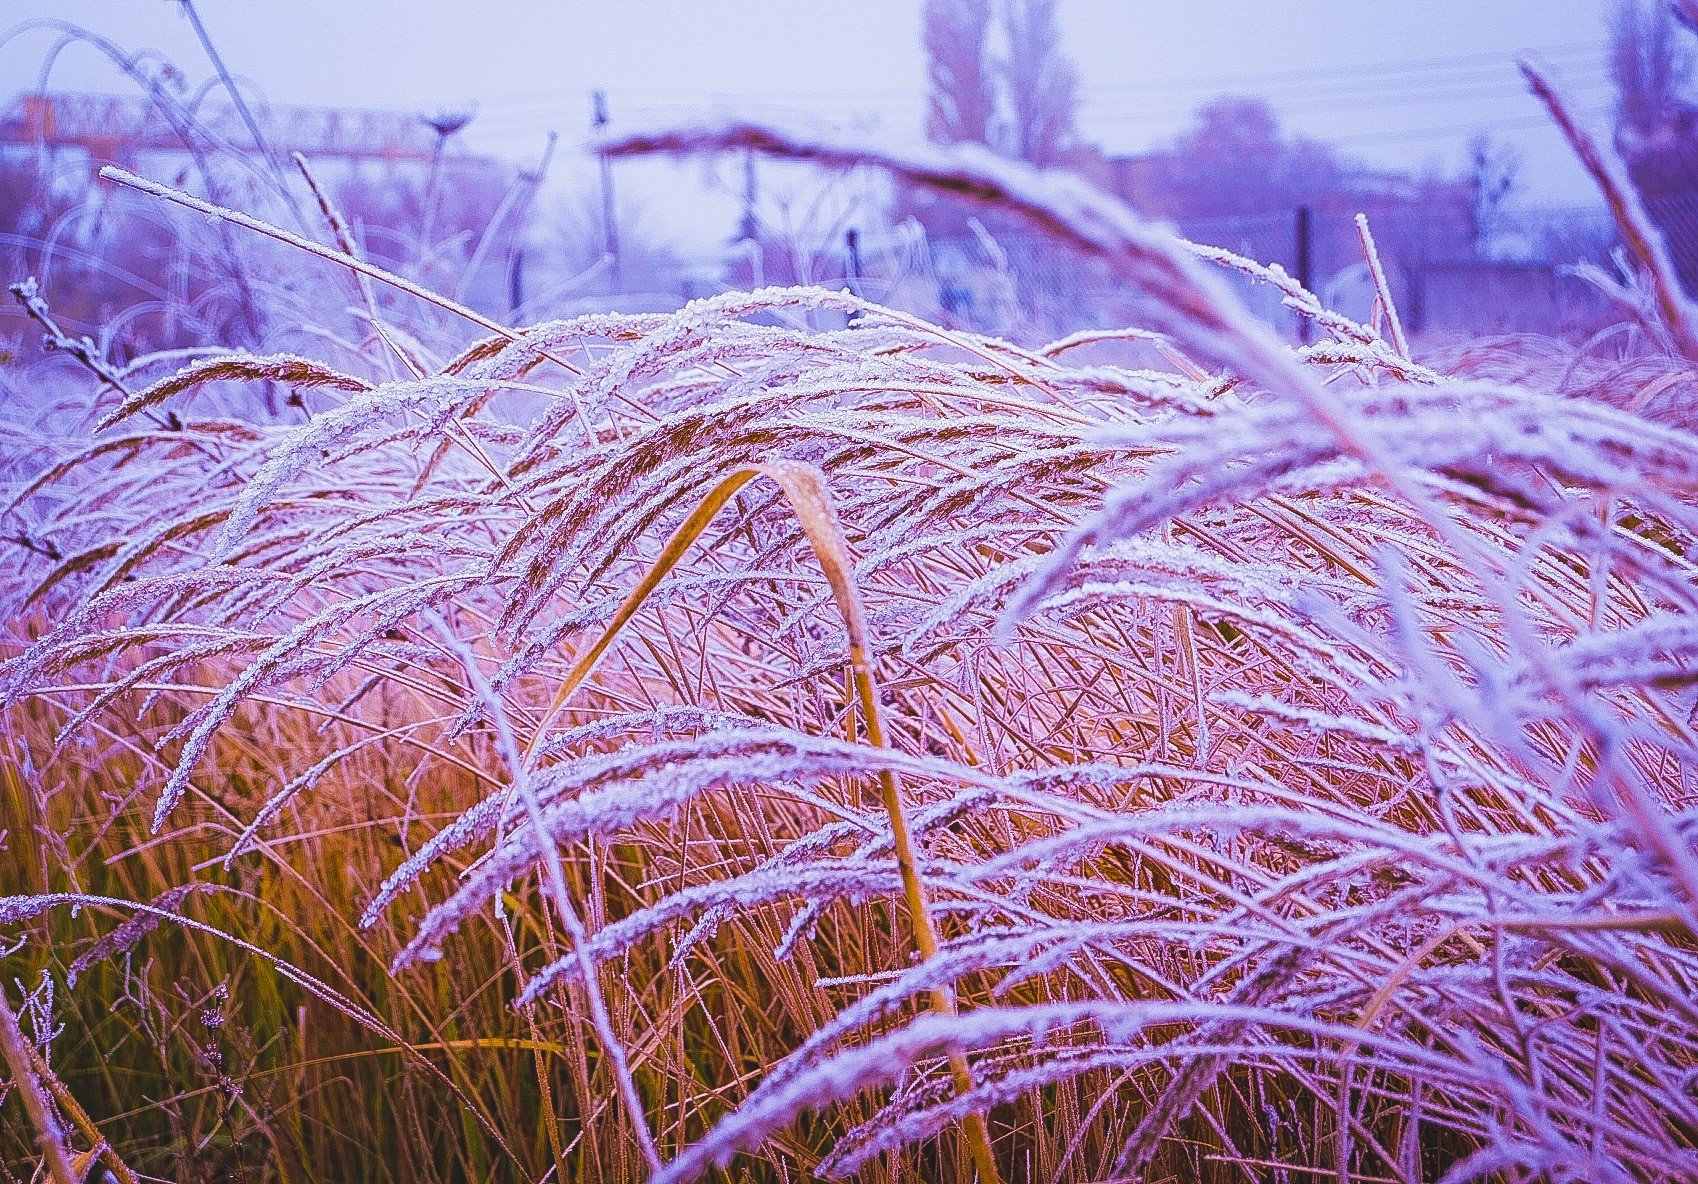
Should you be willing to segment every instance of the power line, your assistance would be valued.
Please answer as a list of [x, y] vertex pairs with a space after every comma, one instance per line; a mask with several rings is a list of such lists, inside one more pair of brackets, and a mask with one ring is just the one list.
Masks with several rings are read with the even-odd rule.
[[[1547, 114], [1541, 112], [1527, 116], [1423, 128], [1397, 130], [1388, 132], [1356, 133], [1328, 137], [1326, 142], [1336, 144], [1365, 143], [1393, 143], [1464, 135], [1476, 132], [1504, 131], [1555, 126]], [[1609, 114], [1613, 108], [1607, 104], [1580, 108], [1576, 113], [1580, 118], [1591, 119]]]
[[[1376, 94], [1398, 89], [1430, 93], [1496, 87], [1512, 84], [1519, 90], [1523, 85], [1520, 74], [1511, 63], [1504, 63], [1501, 69], [1446, 77], [1416, 78], [1385, 76], [1294, 87], [1271, 84], [1236, 86], [1224, 88], [1199, 88], [1183, 93], [1138, 93], [1114, 87], [1096, 87], [1086, 91], [1086, 100], [1099, 96], [1122, 102], [1149, 102], [1168, 103], [1185, 102], [1195, 95], [1214, 93], [1262, 93], [1290, 100], [1345, 100], [1358, 95]], [[1561, 75], [1566, 79], [1607, 77], [1609, 71], [1600, 63], [1586, 63], [1562, 68]]]
[[[1275, 92], [1251, 97], [1265, 97], [1280, 116], [1322, 113], [1344, 106], [1352, 110], [1403, 110], [1518, 97], [1523, 93], [1518, 79], [1506, 74], [1501, 82], [1458, 82], [1439, 85], [1405, 87], [1383, 80], [1371, 86], [1360, 85], [1331, 94], [1289, 95]], [[737, 99], [731, 96], [714, 96], [714, 102], [647, 103], [631, 107], [644, 118], [701, 117], [705, 107], [721, 106], [727, 113], [758, 113], [777, 117], [820, 116], [840, 118], [861, 114], [878, 114], [861, 107], [823, 113], [808, 106], [762, 98]], [[1136, 119], [1167, 121], [1191, 116], [1208, 98], [1193, 102], [1141, 103], [1124, 97], [1103, 99], [1087, 94], [1080, 111], [1092, 121]], [[533, 134], [559, 125], [549, 109], [532, 112], [511, 111], [485, 121], [485, 130], [505, 135]], [[1584, 95], [1610, 85], [1606, 71], [1598, 68], [1580, 74], [1570, 73], [1571, 90]]]
[[[1518, 98], [1520, 91], [1501, 90], [1485, 93], [1409, 95], [1394, 93], [1349, 104], [1352, 111], [1408, 111], [1485, 98]], [[1096, 104], [1086, 104], [1082, 113], [1098, 125], [1107, 120], [1125, 121], [1135, 118], [1160, 122], [1193, 114], [1197, 108], [1104, 108]], [[1500, 127], [1538, 126], [1549, 121], [1543, 114], [1470, 120], [1447, 126], [1459, 134]], [[537, 134], [549, 127], [547, 120], [520, 119], [488, 121], [484, 130], [508, 137]], [[1436, 134], [1436, 129], [1390, 129], [1385, 132], [1348, 133], [1321, 137], [1330, 142], [1347, 143], [1388, 136], [1427, 135]], [[680, 116], [700, 116], [700, 107], [681, 104], [673, 105], [648, 105], [634, 109], [641, 118], [655, 119]], [[1274, 97], [1270, 103], [1278, 116], [1325, 113], [1335, 105], [1287, 104]], [[780, 104], [752, 104], [743, 110], [778, 116], [805, 114], [797, 109]], [[1610, 108], [1606, 102], [1591, 105], [1594, 114], [1607, 114]], [[1581, 87], [1577, 94], [1595, 94], [1594, 87]]]
[[[1441, 58], [1413, 59], [1275, 71], [1222, 73], [1091, 84], [1091, 92], [1140, 93], [1234, 87], [1276, 82], [1309, 82], [1318, 88], [1337, 83], [1383, 86], [1399, 78], [1435, 74], [1485, 74], [1513, 70], [1516, 54], [1506, 51], [1492, 51]], [[768, 99], [797, 99], [848, 102], [866, 99], [921, 98], [927, 93], [924, 87], [761, 87], [752, 94]], [[1527, 50], [1557, 68], [1597, 60], [1602, 46], [1589, 42], [1577, 42]], [[484, 106], [565, 106], [569, 97], [551, 92], [521, 91], [483, 96]], [[676, 94], [695, 101], [738, 97], [739, 92], [680, 88], [648, 88], [647, 93], [659, 95]], [[1460, 82], [1462, 77], [1442, 81]]]
[[[1524, 87], [1506, 81], [1491, 85], [1473, 84], [1465, 88], [1423, 90], [1383, 89], [1346, 96], [1308, 98], [1295, 100], [1279, 94], [1240, 96], [1265, 98], [1277, 113], [1322, 112], [1346, 106], [1352, 110], [1439, 106], [1449, 104], [1525, 96]], [[1088, 97], [1081, 105], [1082, 112], [1115, 116], [1180, 117], [1192, 114], [1204, 103], [1148, 105], [1120, 100], [1109, 103], [1091, 101]], [[1608, 84], [1608, 78], [1597, 76], [1580, 80], [1577, 86], [1571, 81], [1570, 90], [1591, 90]]]
[[[1201, 104], [1180, 98], [1181, 92], [1206, 92], [1211, 89], [1262, 93], [1279, 115], [1312, 114], [1346, 106], [1351, 110], [1399, 111], [1510, 97], [1522, 93], [1510, 54], [1501, 50], [1333, 66], [1105, 82], [1086, 88], [1081, 111], [1095, 122], [1136, 118], [1163, 120], [1188, 116]], [[867, 100], [914, 102], [924, 94], [923, 89], [823, 88], [762, 88], [756, 95], [721, 92], [691, 95], [689, 101], [649, 103], [632, 108], [646, 117], [701, 116], [705, 106], [784, 116], [867, 110]], [[1412, 128], [1400, 128], [1317, 137], [1334, 144], [1396, 143], [1544, 126], [1549, 120], [1541, 113]], [[1571, 41], [1528, 51], [1569, 76], [1571, 86], [1583, 94], [1609, 84], [1599, 43]], [[512, 92], [487, 99], [506, 108], [485, 129], [507, 137], [535, 132], [551, 124], [550, 113], [564, 101], [543, 92]], [[1606, 105], [1586, 109], [1588, 118], [1609, 112]]]
[[1315, 81], [1340, 80], [1365, 77], [1379, 79], [1513, 66], [1516, 59], [1523, 56], [1535, 57], [1557, 68], [1566, 62], [1599, 57], [1603, 46], [1593, 42], [1575, 42], [1511, 52], [1501, 50], [1439, 58], [1397, 60], [1261, 72], [1229, 72], [1212, 75], [1172, 76], [1104, 85], [1109, 88], [1125, 90], [1152, 90], [1181, 89], [1212, 85], [1234, 85], [1311, 80]]

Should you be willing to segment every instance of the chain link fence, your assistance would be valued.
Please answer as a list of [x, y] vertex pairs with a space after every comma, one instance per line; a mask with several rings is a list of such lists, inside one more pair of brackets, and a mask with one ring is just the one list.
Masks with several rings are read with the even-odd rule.
[[1698, 298], [1698, 195], [1686, 190], [1666, 193], [1645, 193], [1643, 200], [1651, 219], [1663, 233], [1680, 279], [1688, 294]]
[[[1518, 333], [1585, 334], [1619, 318], [1619, 311], [1576, 271], [1581, 263], [1610, 269], [1620, 240], [1606, 210], [1547, 207], [1504, 209], [1482, 218], [1462, 208], [1427, 209], [1350, 202], [1256, 215], [1181, 220], [1174, 228], [1190, 240], [1227, 249], [1261, 263], [1276, 263], [1303, 280], [1330, 306], [1363, 320], [1369, 316], [1374, 294], [1354, 216], [1365, 205], [1400, 313], [1410, 333], [1432, 337]], [[1050, 238], [1019, 233], [932, 235], [912, 226], [883, 243], [859, 239], [857, 268], [846, 268], [846, 280], [874, 298], [904, 305], [964, 327], [1030, 342], [1081, 328], [1122, 325], [1135, 313], [1131, 301], [1098, 266]], [[1653, 206], [1689, 285], [1698, 281], [1698, 196]], [[1303, 328], [1272, 288], [1227, 273], [1253, 311], [1296, 338]]]

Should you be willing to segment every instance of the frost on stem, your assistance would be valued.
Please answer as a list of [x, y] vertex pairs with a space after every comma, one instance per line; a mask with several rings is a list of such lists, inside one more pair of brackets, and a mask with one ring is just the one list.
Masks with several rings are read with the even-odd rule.
[[[696, 1002], [654, 992], [738, 961], [811, 976], [794, 999], [760, 984], [787, 1043], [760, 1065], [668, 1062], [673, 1028], [632, 1044], [632, 1078], [716, 1122], [664, 1170], [683, 1179], [746, 1151], [843, 1172], [1070, 1081], [1123, 1113], [1084, 1171], [1102, 1177], [1186, 1145], [1177, 1122], [1216, 1093], [1264, 1088], [1314, 1113], [1309, 1139], [1351, 1131], [1350, 1171], [1391, 1177], [1410, 1122], [1477, 1148], [1454, 1169], [1650, 1179], [1692, 1176], [1693, 898], [1698, 440], [1616, 399], [1577, 399], [1539, 370], [1462, 379], [1406, 359], [1370, 329], [1328, 311], [1278, 269], [1177, 242], [1076, 184], [965, 153], [871, 158], [951, 191], [1011, 202], [1154, 296], [1149, 323], [1065, 338], [1036, 353], [819, 289], [724, 294], [664, 315], [594, 315], [489, 333], [430, 376], [381, 381], [294, 356], [195, 359], [146, 396], [172, 398], [202, 381], [316, 382], [323, 404], [305, 426], [205, 418], [178, 431], [124, 430], [29, 451], [8, 510], [58, 549], [0, 583], [14, 620], [44, 623], [0, 668], [7, 711], [51, 710], [53, 764], [166, 746], [133, 787], [166, 821], [197, 782], [226, 774], [221, 736], [291, 735], [251, 799], [217, 789], [237, 873], [263, 833], [300, 825], [267, 859], [338, 829], [322, 819], [376, 789], [407, 803], [401, 851], [372, 872], [366, 927], [415, 908], [394, 965], [455, 955], [495, 904], [525, 932], [535, 894], [508, 889], [614, 844], [639, 874], [606, 880], [605, 918], [570, 948], [523, 947], [511, 968], [531, 1024], [556, 1023], [547, 995], [620, 973], [640, 1015], [668, 1025]], [[831, 482], [840, 580], [852, 578], [863, 611], [850, 629], [793, 510], [769, 483], [740, 484], [630, 615], [627, 595], [726, 475], [804, 471]], [[883, 774], [900, 775], [913, 863], [937, 917], [936, 955], [919, 961], [844, 936], [889, 921], [904, 884], [892, 819], [862, 792]], [[1246, 317], [1206, 269], [1214, 264], [1270, 284], [1332, 339], [1294, 352]], [[850, 149], [734, 129], [630, 141], [629, 150], [739, 145], [845, 163]], [[1156, 335], [1172, 370], [1074, 364], [1089, 341]], [[193, 925], [163, 885], [77, 966], [140, 942], [154, 920]], [[844, 652], [860, 635], [886, 748], [870, 742]], [[0, 900], [0, 925], [26, 930], [48, 908], [97, 900], [63, 895]], [[561, 703], [557, 691], [615, 619], [624, 626]], [[376, 1033], [382, 1022], [314, 979], [293, 978]], [[800, 313], [855, 312], [855, 329], [812, 331]], [[1685, 383], [1683, 364], [1657, 358], [1642, 381]], [[963, 1014], [912, 1016], [941, 991]], [[446, 796], [427, 813], [405, 796], [423, 784]], [[806, 1109], [832, 1120], [772, 1138]], [[1024, 1153], [1023, 1130], [1002, 1126], [996, 1145]], [[875, 1093], [852, 1126], [837, 1102]], [[972, 1052], [967, 1089], [948, 1064]]]

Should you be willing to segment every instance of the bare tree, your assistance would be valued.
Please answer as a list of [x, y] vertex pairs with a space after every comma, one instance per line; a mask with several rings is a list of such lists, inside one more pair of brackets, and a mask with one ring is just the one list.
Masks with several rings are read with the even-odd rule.
[[994, 83], [987, 65], [986, 40], [991, 21], [991, 0], [927, 0], [924, 12], [923, 41], [927, 55], [930, 90], [927, 120], [928, 136], [937, 143], [991, 143], [995, 106]]
[[1691, 29], [1676, 19], [1675, 9], [1663, 0], [1618, 0], [1612, 17], [1611, 70], [1617, 90], [1615, 143], [1655, 225], [1663, 232], [1681, 279], [1689, 292], [1698, 292], [1698, 205], [1692, 198], [1698, 191], [1698, 108], [1688, 96], [1698, 58]]
[[1004, 0], [1004, 17], [1008, 38], [1008, 55], [1002, 66], [1008, 109], [1007, 154], [1041, 166], [1057, 162], [1076, 143], [1077, 79], [1074, 68], [1061, 50], [1057, 14], [1057, 0]]
[[1467, 179], [1470, 197], [1470, 212], [1477, 252], [1487, 247], [1497, 227], [1497, 218], [1501, 207], [1519, 183], [1524, 157], [1518, 148], [1481, 132], [1470, 141]]
[[1662, 0], [1618, 0], [1612, 17], [1610, 65], [1618, 93], [1617, 108], [1618, 135], [1653, 137], [1683, 105], [1682, 93], [1693, 74], [1695, 59], [1689, 36], [1678, 26], [1673, 8]]
[[1345, 190], [1349, 168], [1327, 145], [1288, 135], [1265, 99], [1223, 95], [1198, 107], [1192, 122], [1165, 151], [1147, 154], [1126, 196], [1142, 209], [1178, 218], [1215, 218], [1289, 213], [1298, 206], [1315, 202], [1322, 195]]

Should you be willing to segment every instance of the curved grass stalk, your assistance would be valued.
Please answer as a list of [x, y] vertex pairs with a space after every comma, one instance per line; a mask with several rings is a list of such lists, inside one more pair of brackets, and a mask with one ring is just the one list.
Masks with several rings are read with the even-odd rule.
[[651, 1173], [661, 1171], [662, 1164], [623, 1042], [613, 1028], [611, 1015], [593, 963], [587, 954], [588, 932], [572, 900], [557, 847], [546, 832], [542, 812], [501, 703], [477, 667], [475, 656], [453, 634], [439, 617], [431, 617], [432, 624], [463, 667], [472, 689], [490, 712], [495, 723], [498, 747], [510, 768], [514, 786], [525, 807], [540, 846], [547, 873], [546, 887], [561, 923], [571, 939], [595, 1029], [613, 1069], [614, 1076], [641, 1153]]
[[1602, 147], [1574, 118], [1555, 86], [1535, 64], [1523, 60], [1519, 66], [1531, 92], [1540, 100], [1600, 190], [1633, 256], [1650, 275], [1659, 314], [1680, 354], [1691, 360], [1698, 360], [1698, 329], [1693, 326], [1694, 309], [1684, 294], [1664, 237], [1651, 219], [1632, 183], [1625, 177], [1619, 161]]
[[384, 283], [472, 322], [485, 330], [513, 341], [520, 340], [516, 332], [462, 304], [382, 268], [339, 250], [333, 249], [249, 215], [204, 201], [185, 192], [147, 179], [115, 166], [104, 166], [99, 173], [102, 178], [185, 207], [205, 216], [232, 223]]
[[[777, 484], [790, 504], [825, 575], [847, 633], [850, 676], [869, 745], [880, 748], [890, 747], [880, 717], [876, 679], [869, 656], [869, 633], [848, 547], [821, 472], [809, 465], [782, 461], [738, 468], [721, 479], [677, 529], [596, 640], [580, 654], [531, 739], [524, 758], [527, 765], [573, 692], [589, 678], [629, 621], [727, 503], [750, 481], [763, 476]], [[891, 827], [893, 847], [911, 923], [915, 950], [923, 961], [933, 959], [940, 944], [918, 868], [911, 833], [895, 772], [885, 768], [878, 773], [881, 801]], [[983, 1116], [972, 1111], [963, 1118], [964, 1141], [980, 1184], [996, 1184], [1000, 1181]], [[963, 1096], [973, 1089], [971, 1069], [964, 1052], [954, 1051], [949, 1056], [956, 1092]], [[931, 1009], [946, 1016], [958, 1014], [954, 991], [944, 986], [931, 991]]]
[[[414, 297], [463, 318], [493, 334], [516, 344], [524, 339], [523, 333], [483, 315], [461, 303], [340, 250], [333, 249], [249, 215], [204, 201], [190, 194], [152, 181], [115, 166], [104, 166], [99, 174], [102, 178], [182, 206], [208, 217], [232, 223], [389, 285]], [[539, 354], [571, 374], [581, 375], [583, 369], [553, 351], [539, 350]], [[654, 418], [648, 409], [615, 393], [631, 410], [645, 418]]]

